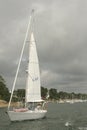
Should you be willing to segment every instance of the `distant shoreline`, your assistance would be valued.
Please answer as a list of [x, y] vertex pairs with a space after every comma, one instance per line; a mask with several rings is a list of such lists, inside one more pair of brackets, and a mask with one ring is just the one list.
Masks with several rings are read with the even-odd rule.
[[0, 108], [3, 107], [7, 107], [8, 105], [8, 103], [6, 101], [2, 100], [0, 100]]
[[[4, 101], [5, 100], [0, 100], [0, 108], [7, 107], [8, 107], [8, 102]], [[17, 102], [13, 102], [12, 101], [11, 106], [15, 106], [13, 107], [17, 106], [18, 103]]]
[[[63, 103], [71, 103], [69, 104], [78, 103], [87, 102], [87, 100], [82, 100], [76, 99], [72, 99], [68, 100], [70, 99], [64, 99], [66, 100], [59, 99], [61, 100], [49, 100], [46, 102], [53, 102], [51, 103], [55, 102], [60, 104]], [[0, 100], [0, 108], [7, 107], [8, 107], [8, 102], [4, 101], [5, 100]], [[11, 105], [11, 106], [15, 107], [20, 105], [17, 105], [20, 103], [16, 102], [12, 102]]]
[[7, 104], [1, 104], [0, 102], [0, 108], [7, 107], [9, 105]]

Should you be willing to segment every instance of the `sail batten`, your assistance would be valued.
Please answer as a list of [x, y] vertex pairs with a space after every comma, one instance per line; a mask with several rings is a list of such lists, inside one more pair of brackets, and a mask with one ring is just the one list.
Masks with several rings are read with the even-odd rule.
[[38, 102], [42, 101], [41, 97], [40, 82], [40, 77], [39, 66], [38, 55], [37, 57], [36, 43], [35, 42], [33, 33], [31, 33], [30, 44], [29, 58], [28, 71], [27, 81], [26, 88], [26, 102]]

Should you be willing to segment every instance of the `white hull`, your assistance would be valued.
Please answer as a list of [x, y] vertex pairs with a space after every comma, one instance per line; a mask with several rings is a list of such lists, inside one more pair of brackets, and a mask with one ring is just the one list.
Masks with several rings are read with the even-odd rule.
[[28, 120], [32, 120], [44, 118], [47, 112], [47, 110], [42, 110], [32, 111], [31, 110], [24, 112], [20, 112], [8, 111], [8, 115], [9, 115], [11, 121], [17, 121]]

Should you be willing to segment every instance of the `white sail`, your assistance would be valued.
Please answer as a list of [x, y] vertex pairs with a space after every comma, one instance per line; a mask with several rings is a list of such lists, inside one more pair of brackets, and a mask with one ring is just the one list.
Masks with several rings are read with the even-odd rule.
[[40, 82], [40, 78], [39, 65], [37, 53], [36, 46], [33, 33], [31, 33], [30, 42], [30, 48], [29, 46], [30, 50], [29, 53], [29, 57], [28, 72], [27, 80], [26, 89], [26, 102], [38, 102], [42, 101], [41, 98]]

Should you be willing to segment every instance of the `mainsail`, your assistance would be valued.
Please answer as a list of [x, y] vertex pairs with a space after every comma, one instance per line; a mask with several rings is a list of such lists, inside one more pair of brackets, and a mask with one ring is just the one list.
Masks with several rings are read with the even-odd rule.
[[35, 41], [33, 33], [31, 33], [30, 41], [30, 45], [29, 50], [30, 48], [29, 55], [29, 59], [28, 68], [27, 72], [28, 72], [27, 78], [26, 91], [26, 102], [38, 102], [42, 101], [41, 98], [40, 82], [40, 78], [39, 65], [37, 53]]

